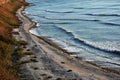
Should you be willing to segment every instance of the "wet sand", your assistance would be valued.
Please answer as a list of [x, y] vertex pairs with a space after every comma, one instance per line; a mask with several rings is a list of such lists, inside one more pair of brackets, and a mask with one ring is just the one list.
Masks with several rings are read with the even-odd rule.
[[29, 30], [37, 24], [35, 23], [25, 16], [22, 12], [23, 11], [25, 7], [23, 6], [17, 11], [17, 15], [19, 19], [22, 23], [20, 27], [19, 28], [19, 32], [22, 40], [24, 40], [28, 43], [27, 48], [28, 48], [34, 53], [33, 55], [29, 55], [25, 56], [20, 60], [23, 61], [29, 61], [29, 60], [31, 61], [22, 65], [24, 66], [20, 69], [22, 70], [21, 76], [23, 72], [24, 73], [24, 77], [29, 79], [30, 80], [56, 80], [60, 78], [61, 78], [64, 80], [73, 80], [71, 79], [78, 80], [120, 80], [120, 74], [111, 70], [104, 69], [89, 62], [83, 61], [82, 59], [76, 58], [77, 57], [68, 52], [62, 49], [57, 45], [51, 41], [45, 38], [36, 36], [30, 33]]

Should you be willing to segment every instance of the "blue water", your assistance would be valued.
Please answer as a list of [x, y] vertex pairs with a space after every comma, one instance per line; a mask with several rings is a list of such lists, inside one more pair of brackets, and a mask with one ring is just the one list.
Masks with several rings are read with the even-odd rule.
[[80, 57], [81, 57], [86, 60], [95, 61], [103, 61], [106, 63], [114, 64], [114, 66], [120, 67], [119, 64], [120, 66], [120, 0], [25, 0], [31, 3], [33, 3], [36, 5], [27, 8], [25, 11], [27, 16], [29, 16], [33, 21], [37, 22], [37, 27], [31, 30], [30, 32], [39, 36], [43, 36], [52, 40], [63, 48], [69, 51], [70, 52], [72, 52]]

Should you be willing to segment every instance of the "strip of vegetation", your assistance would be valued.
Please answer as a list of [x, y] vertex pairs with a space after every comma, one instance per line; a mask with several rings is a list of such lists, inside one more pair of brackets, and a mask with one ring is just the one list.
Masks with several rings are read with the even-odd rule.
[[[22, 43], [17, 42], [12, 36], [12, 30], [14, 27], [19, 25], [20, 23], [20, 22], [15, 15], [16, 14], [16, 10], [22, 6], [23, 5], [28, 5], [23, 1], [25, 0], [11, 0], [11, 2], [7, 3], [3, 4], [5, 5], [0, 5], [0, 80], [19, 80], [17, 72], [17, 70], [15, 70], [19, 67], [17, 65], [15, 66], [13, 62], [13, 58], [16, 58], [12, 55], [15, 53], [14, 48], [15, 50], [15, 45], [17, 45], [17, 46], [21, 44]], [[19, 49], [16, 49], [19, 51], [16, 51], [16, 55], [18, 52], [20, 55], [21, 49], [20, 47]]]

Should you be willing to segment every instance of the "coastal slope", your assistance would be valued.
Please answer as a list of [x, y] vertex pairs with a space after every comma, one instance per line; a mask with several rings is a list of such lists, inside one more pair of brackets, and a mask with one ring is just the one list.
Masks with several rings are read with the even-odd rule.
[[16, 46], [16, 41], [12, 35], [12, 29], [15, 27], [19, 27], [17, 26], [21, 23], [20, 22], [16, 16], [16, 12], [19, 7], [20, 9], [20, 6], [24, 4], [24, 1], [22, 0], [0, 0], [0, 80], [18, 80], [17, 72], [16, 70], [16, 66], [14, 66], [13, 60], [14, 48], [15, 44]]

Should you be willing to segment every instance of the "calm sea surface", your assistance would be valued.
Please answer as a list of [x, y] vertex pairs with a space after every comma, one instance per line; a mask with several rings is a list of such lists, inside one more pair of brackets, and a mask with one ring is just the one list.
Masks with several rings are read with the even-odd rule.
[[43, 36], [52, 40], [63, 48], [69, 51], [70, 52], [72, 52], [80, 57], [81, 57], [86, 60], [93, 61], [101, 61], [105, 62], [103, 64], [107, 66], [111, 65], [116, 67], [120, 67], [120, 0], [25, 0], [36, 5], [29, 7], [25, 10], [26, 15], [32, 19], [33, 21], [37, 22], [37, 27], [29, 31], [32, 33], [39, 36]]

